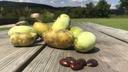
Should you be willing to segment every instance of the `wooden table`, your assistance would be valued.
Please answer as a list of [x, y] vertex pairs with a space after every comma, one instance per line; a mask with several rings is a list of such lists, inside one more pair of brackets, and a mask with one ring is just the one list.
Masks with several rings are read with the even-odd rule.
[[[7, 31], [1, 32], [0, 33], [0, 72], [128, 72], [127, 70], [128, 66], [128, 31], [117, 29], [112, 28], [95, 24], [89, 23], [85, 24], [81, 22], [80, 24], [75, 24], [78, 26], [82, 27], [84, 30], [93, 32], [96, 35], [97, 39], [97, 41], [94, 50], [93, 50], [89, 53], [79, 53], [74, 50], [63, 50], [51, 48], [47, 46], [44, 45], [42, 41], [42, 43], [38, 43], [31, 47], [17, 47], [19, 48], [14, 47], [10, 44], [9, 39], [7, 35]], [[93, 68], [89, 67], [84, 67], [84, 69], [78, 71], [74, 71], [69, 68], [65, 67], [62, 66], [58, 63], [60, 59], [67, 56], [71, 56], [77, 59], [78, 58], [83, 58], [87, 60], [88, 59], [93, 58], [97, 60], [98, 60], [99, 64], [98, 66]]]

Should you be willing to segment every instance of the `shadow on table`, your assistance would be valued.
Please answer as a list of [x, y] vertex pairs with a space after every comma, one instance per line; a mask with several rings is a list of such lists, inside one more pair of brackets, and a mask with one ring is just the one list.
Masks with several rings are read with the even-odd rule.
[[68, 48], [57, 48], [50, 46], [46, 45], [50, 48], [62, 50], [75, 50], [73, 46]]
[[57, 48], [50, 46], [46, 45], [50, 48], [62, 50], [75, 50], [74, 47], [75, 46], [73, 46], [66, 48]]
[[36, 48], [36, 46], [41, 46], [41, 48], [43, 44], [39, 43], [36, 43], [30, 46], [24, 46], [26, 47], [22, 46], [14, 46], [17, 48]]
[[[100, 48], [94, 47], [93, 49], [85, 53], [82, 54], [91, 54], [96, 53], [100, 51]], [[78, 53], [83, 53], [81, 52], [80, 52]]]
[[[88, 52], [84, 53], [82, 52], [80, 52], [76, 51], [79, 53], [86, 54], [91, 54], [96, 53], [100, 51], [100, 48], [94, 47], [93, 49]], [[74, 50], [75, 52], [75, 48], [73, 47], [69, 47], [71, 48], [61, 49], [59, 50], [69, 50], [73, 51]], [[58, 49], [60, 48], [48, 47], [51, 48]]]

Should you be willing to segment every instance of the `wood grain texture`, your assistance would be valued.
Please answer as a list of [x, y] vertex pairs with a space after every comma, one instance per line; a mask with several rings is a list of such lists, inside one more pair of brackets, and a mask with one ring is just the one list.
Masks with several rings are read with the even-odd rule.
[[[17, 48], [12, 46], [9, 41], [7, 34], [7, 31], [0, 32], [0, 72], [40, 72], [127, 72], [128, 64], [128, 48], [127, 37], [124, 38], [124, 36], [127, 36], [127, 31], [121, 30], [99, 25], [94, 24], [90, 23], [84, 24], [86, 23], [81, 22], [80, 24], [76, 24], [76, 26], [78, 26], [82, 28], [87, 31], [93, 32], [96, 35], [97, 39], [95, 47], [91, 52], [87, 53], [79, 53], [72, 49], [70, 50], [62, 50], [53, 48], [46, 46], [43, 50], [43, 47], [41, 47], [45, 44], [39, 44], [35, 45], [32, 47], [19, 47]], [[76, 58], [76, 59], [83, 58], [87, 60], [93, 58], [97, 60], [99, 64], [98, 67], [93, 68], [85, 66], [84, 69], [77, 71], [73, 71], [72, 69], [65, 67], [64, 67], [59, 64], [59, 60], [62, 58], [66, 57], [69, 56]], [[74, 23], [73, 27], [75, 25]]]
[[74, 50], [64, 50], [56, 49], [48, 47], [46, 47], [32, 62], [22, 71], [25, 72], [76, 72], [70, 69], [71, 68], [64, 67], [59, 64], [59, 60], [62, 58], [69, 56], [73, 57], [77, 59], [79, 58], [83, 58], [87, 60], [93, 58], [97, 60], [98, 60], [99, 66], [94, 68], [88, 67], [84, 67], [84, 69], [79, 71], [76, 71], [79, 72], [127, 72], [128, 62], [128, 45], [127, 43], [110, 36], [103, 33], [98, 30], [97, 31], [97, 27], [92, 25], [93, 24], [82, 24], [84, 25], [78, 24], [78, 26], [82, 27], [84, 30], [92, 32], [96, 35], [97, 39], [97, 41], [94, 50], [88, 53], [79, 53]]
[[39, 50], [43, 49], [41, 48], [43, 44], [39, 43], [41, 44], [36, 44], [32, 47], [13, 47], [9, 41], [9, 39], [7, 35], [7, 31], [3, 31], [5, 32], [0, 32], [0, 42], [1, 40], [0, 45], [0, 72], [14, 72], [18, 70], [19, 68], [20, 70], [20, 66], [21, 68], [23, 64], [24, 65], [31, 57], [35, 55], [35, 52], [36, 54]]
[[111, 36], [126, 42], [128, 43], [128, 31], [114, 28], [100, 25], [92, 23], [88, 23], [87, 25], [92, 27], [90, 28], [96, 29], [96, 30]]
[[[127, 53], [128, 49], [126, 48], [128, 47], [128, 43], [126, 42], [121, 41], [119, 37], [119, 40], [117, 36], [116, 36], [117, 38], [109, 36], [112, 34], [107, 33], [110, 35], [104, 34], [97, 29], [98, 27], [92, 24], [87, 24], [83, 26], [83, 24], [81, 27], [84, 27], [82, 28], [90, 31], [94, 33], [97, 37], [97, 42], [96, 47], [99, 48], [100, 48], [100, 52], [102, 52], [98, 55], [97, 59], [99, 57], [102, 62], [103, 60], [102, 64], [105, 63], [109, 66], [107, 67], [113, 68], [111, 69], [115, 72], [127, 72], [128, 62], [127, 64], [128, 60], [128, 57], [127, 59], [128, 53], [127, 55], [128, 51]], [[114, 27], [113, 30], [115, 30]], [[104, 31], [103, 28], [102, 31]], [[100, 26], [99, 24], [98, 26]], [[126, 30], [125, 32], [127, 32]], [[114, 36], [114, 33], [113, 34]]]

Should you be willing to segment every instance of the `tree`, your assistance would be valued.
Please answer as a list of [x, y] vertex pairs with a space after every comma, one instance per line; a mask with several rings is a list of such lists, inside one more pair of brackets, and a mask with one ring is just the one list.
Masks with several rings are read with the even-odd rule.
[[97, 4], [96, 6], [97, 14], [98, 17], [109, 17], [110, 13], [110, 6], [112, 6], [108, 4], [106, 0], [100, 0]]
[[44, 9], [43, 13], [40, 14], [42, 14], [43, 22], [49, 22], [53, 21], [54, 17], [54, 14], [46, 9]]
[[91, 2], [87, 4], [86, 5], [86, 10], [85, 14], [87, 14], [85, 16], [90, 18], [91, 16], [91, 18], [96, 16], [95, 9], [95, 7], [93, 3]]
[[85, 10], [81, 7], [77, 7], [72, 9], [71, 10], [68, 14], [73, 18], [80, 18], [84, 17], [83, 11]]
[[127, 15], [128, 13], [128, 0], [120, 0], [120, 4], [119, 8], [124, 10]]

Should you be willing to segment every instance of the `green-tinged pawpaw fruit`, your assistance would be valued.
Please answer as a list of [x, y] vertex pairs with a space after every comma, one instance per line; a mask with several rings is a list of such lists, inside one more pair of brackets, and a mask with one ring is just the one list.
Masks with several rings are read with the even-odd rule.
[[11, 43], [15, 46], [29, 46], [33, 44], [37, 37], [37, 33], [36, 32], [32, 27], [28, 26], [15, 26], [11, 28], [8, 32], [8, 34], [10, 38]]
[[66, 14], [61, 14], [53, 24], [52, 26], [52, 30], [56, 30], [54, 31], [59, 30], [63, 30], [69, 28], [70, 22], [70, 17]]
[[29, 46], [33, 44], [35, 42], [36, 38], [36, 33], [16, 33], [10, 36], [10, 42], [13, 44], [11, 45], [18, 46]]
[[73, 28], [72, 26], [70, 30], [75, 38], [82, 32], [83, 32], [83, 29], [79, 28], [81, 27], [74, 26]]
[[23, 26], [15, 26], [11, 28], [8, 32], [8, 35], [11, 36], [12, 34], [19, 33], [36, 33], [36, 32], [32, 27], [28, 26], [21, 25]]
[[80, 52], [87, 52], [93, 49], [95, 45], [96, 41], [96, 37], [93, 33], [89, 32], [83, 32], [79, 34], [79, 35], [75, 40], [75, 49]]

